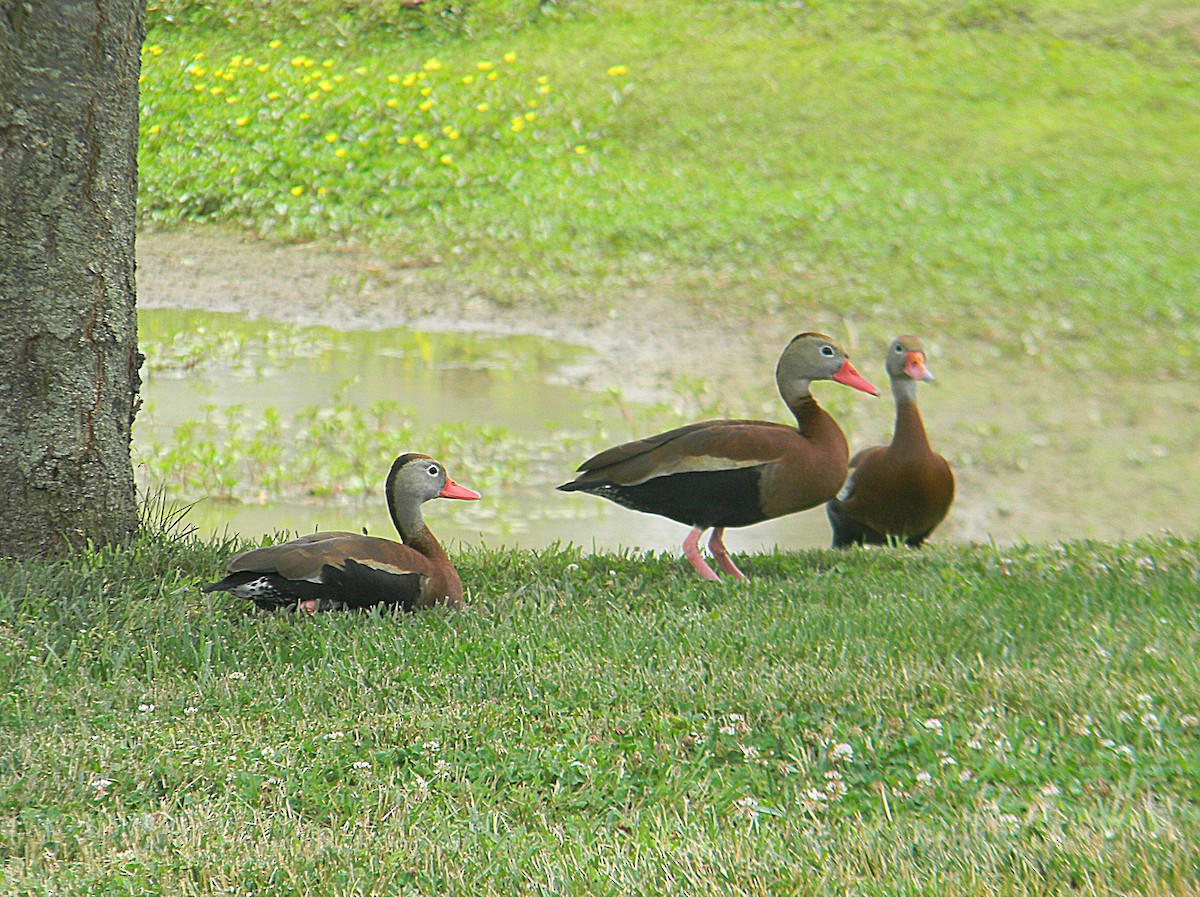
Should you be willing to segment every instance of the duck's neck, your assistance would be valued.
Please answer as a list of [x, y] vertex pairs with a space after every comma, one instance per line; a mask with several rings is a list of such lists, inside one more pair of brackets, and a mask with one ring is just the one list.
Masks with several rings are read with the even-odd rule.
[[792, 396], [787, 402], [789, 408], [795, 416], [800, 433], [807, 438], [815, 438], [827, 422], [832, 421], [808, 390], [805, 382], [805, 389]]
[[423, 520], [420, 504], [392, 501], [389, 507], [393, 521], [402, 542], [425, 556], [436, 559], [446, 557], [444, 551]]
[[917, 382], [907, 377], [893, 380], [891, 384], [896, 408], [896, 419], [892, 445], [896, 448], [923, 453], [931, 451], [930, 446], [916, 400]]

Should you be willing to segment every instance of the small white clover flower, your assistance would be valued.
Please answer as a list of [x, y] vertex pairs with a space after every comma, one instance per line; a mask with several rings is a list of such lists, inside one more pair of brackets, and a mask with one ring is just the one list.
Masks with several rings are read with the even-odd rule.
[[246, 673], [241, 671], [235, 671], [228, 674], [228, 679], [233, 680], [244, 680], [246, 677]]
[[1182, 728], [1187, 729], [1193, 729], [1200, 725], [1200, 718], [1193, 714], [1187, 714], [1180, 717], [1179, 723]]
[[370, 769], [372, 765], [370, 761], [366, 760], [360, 760], [353, 763], [353, 768], [363, 770]]
[[1157, 716], [1153, 713], [1147, 712], [1142, 715], [1141, 720], [1142, 725], [1149, 730], [1157, 732], [1161, 730], [1161, 725]]
[[854, 754], [854, 750], [851, 744], [842, 742], [835, 745], [830, 754], [831, 760], [836, 763], [852, 761]]
[[155, 705], [151, 703], [143, 703], [138, 706], [137, 710], [142, 713], [151, 712], [155, 711]]
[[942, 733], [943, 725], [941, 720], [937, 718], [932, 718], [925, 720], [923, 724], [925, 729], [939, 733]]
[[1055, 783], [1048, 783], [1040, 789], [1040, 794], [1045, 797], [1051, 797], [1058, 796], [1061, 792], [1060, 788]]
[[916, 781], [918, 785], [923, 787], [932, 784], [932, 775], [927, 771], [921, 770], [916, 776]]

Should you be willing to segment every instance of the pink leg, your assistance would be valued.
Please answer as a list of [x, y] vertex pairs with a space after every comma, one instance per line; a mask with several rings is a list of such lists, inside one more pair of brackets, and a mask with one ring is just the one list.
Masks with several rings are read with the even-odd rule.
[[297, 611], [304, 613], [316, 613], [319, 607], [319, 603], [317, 599], [306, 599], [304, 600], [300, 600], [297, 605]]
[[700, 553], [698, 545], [699, 539], [704, 530], [698, 527], [693, 529], [685, 540], [683, 545], [684, 555], [694, 568], [702, 579], [712, 581], [719, 581], [719, 578], [703, 558]]
[[730, 557], [723, 543], [723, 527], [716, 527], [713, 531], [708, 544], [709, 549], [721, 570], [741, 580], [749, 579], [736, 565]]

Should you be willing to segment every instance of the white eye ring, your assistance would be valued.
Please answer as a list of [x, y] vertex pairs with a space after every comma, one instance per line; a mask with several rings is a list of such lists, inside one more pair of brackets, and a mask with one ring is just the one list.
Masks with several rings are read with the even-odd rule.
[[834, 357], [835, 351], [832, 346], [824, 345], [821, 349], [822, 354], [827, 357]]
[[427, 473], [432, 477], [437, 477], [440, 473], [439, 468], [435, 465], [430, 465], [427, 469]]
[[901, 354], [904, 352], [904, 348], [901, 344], [897, 343], [894, 348], [894, 350], [897, 354]]

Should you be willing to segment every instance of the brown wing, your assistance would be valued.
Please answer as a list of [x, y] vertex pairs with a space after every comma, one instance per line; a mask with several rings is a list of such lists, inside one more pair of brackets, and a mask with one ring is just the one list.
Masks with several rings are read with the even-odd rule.
[[623, 485], [633, 485], [658, 477], [676, 474], [732, 470], [766, 464], [780, 459], [799, 435], [795, 428], [771, 422], [746, 420], [718, 420], [693, 424], [640, 440], [613, 447], [584, 462], [579, 468], [581, 474], [574, 482], [587, 483], [602, 481]]
[[344, 532], [330, 532], [307, 535], [281, 544], [251, 550], [235, 557], [228, 564], [229, 573], [247, 572], [276, 573], [290, 580], [318, 580], [324, 565], [344, 569], [348, 558], [370, 568], [396, 574], [411, 573], [430, 574], [432, 566], [430, 559], [403, 544], [390, 540]]

